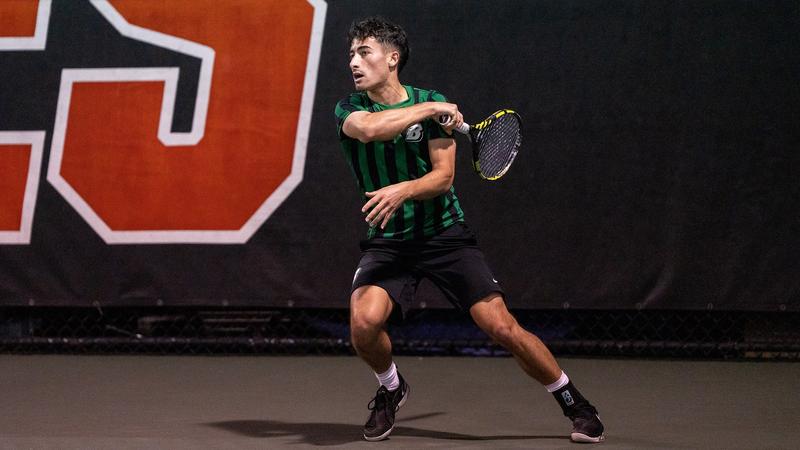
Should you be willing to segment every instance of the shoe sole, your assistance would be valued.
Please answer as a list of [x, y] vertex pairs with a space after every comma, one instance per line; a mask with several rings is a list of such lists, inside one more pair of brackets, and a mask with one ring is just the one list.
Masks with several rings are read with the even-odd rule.
[[604, 441], [604, 435], [596, 436], [598, 437], [593, 437], [586, 435], [582, 433], [571, 433], [571, 441], [578, 443], [598, 443]]
[[[372, 437], [368, 437], [364, 434], [363, 436], [365, 440], [372, 442], [380, 441], [386, 439], [391, 433], [393, 431], [394, 425], [392, 427], [380, 436]], [[395, 411], [396, 412], [404, 405], [409, 395], [410, 391], [410, 386], [406, 383], [406, 390], [405, 394], [401, 399]]]

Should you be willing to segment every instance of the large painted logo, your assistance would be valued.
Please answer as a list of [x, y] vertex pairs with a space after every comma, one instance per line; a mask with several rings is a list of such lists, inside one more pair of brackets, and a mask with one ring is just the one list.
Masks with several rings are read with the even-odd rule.
[[[0, 244], [24, 244], [30, 242], [41, 172], [46, 171], [46, 179], [104, 241], [111, 244], [148, 243], [245, 243], [302, 180], [326, 8], [323, 0], [171, 0], [167, 3], [135, 0], [16, 0], [0, 2], [0, 56], [20, 57], [36, 51], [46, 54], [41, 71], [55, 65], [61, 76], [47, 88], [58, 91], [53, 104], [0, 105], [0, 125], [20, 122], [6, 119], [35, 106], [54, 108], [49, 153], [45, 152], [48, 131], [19, 128], [0, 131]], [[0, 102], [14, 94], [4, 95], [0, 86]]]

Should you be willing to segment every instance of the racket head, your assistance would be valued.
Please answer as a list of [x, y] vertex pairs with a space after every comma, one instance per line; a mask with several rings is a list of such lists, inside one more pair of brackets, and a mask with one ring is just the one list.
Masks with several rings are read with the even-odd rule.
[[516, 157], [522, 144], [522, 119], [515, 111], [508, 109], [503, 109], [494, 113], [481, 122], [472, 126], [470, 130], [470, 137], [472, 142], [473, 158], [473, 168], [484, 180], [493, 181], [505, 175]]

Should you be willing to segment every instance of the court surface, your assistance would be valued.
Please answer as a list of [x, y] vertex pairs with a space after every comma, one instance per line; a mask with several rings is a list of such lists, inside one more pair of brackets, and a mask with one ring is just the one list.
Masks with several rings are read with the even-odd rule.
[[[396, 358], [397, 365], [412, 388], [408, 403], [400, 410], [394, 432], [388, 441], [373, 443], [362, 441], [360, 432], [377, 385], [372, 373], [355, 357], [217, 357], [0, 355], [0, 448], [65, 449], [229, 449], [338, 447], [343, 448], [592, 448], [568, 442], [570, 425], [549, 393], [525, 376], [511, 358]], [[800, 448], [800, 364], [761, 362], [706, 362], [667, 360], [614, 360], [561, 358], [560, 363], [584, 393], [597, 407], [606, 426], [607, 441], [594, 447], [603, 449], [690, 448], [751, 449]]]

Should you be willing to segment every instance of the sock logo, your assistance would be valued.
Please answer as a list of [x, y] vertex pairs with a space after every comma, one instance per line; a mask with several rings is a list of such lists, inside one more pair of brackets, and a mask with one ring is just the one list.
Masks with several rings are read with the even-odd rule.
[[561, 395], [566, 405], [569, 406], [573, 405], [575, 403], [573, 398], [569, 390], [566, 390], [561, 393]]

